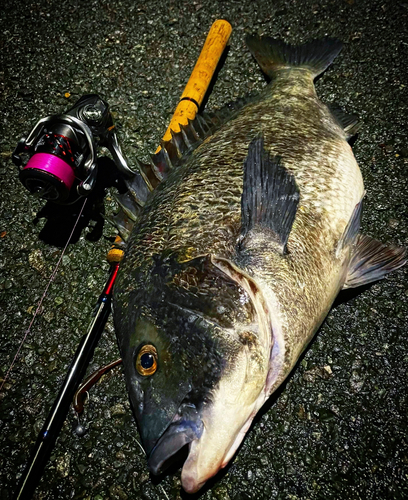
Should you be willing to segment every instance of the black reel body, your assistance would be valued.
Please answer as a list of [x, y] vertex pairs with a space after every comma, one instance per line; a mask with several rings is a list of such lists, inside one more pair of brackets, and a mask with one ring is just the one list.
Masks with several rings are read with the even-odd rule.
[[98, 171], [96, 154], [98, 146], [106, 146], [112, 154], [117, 169], [126, 177], [130, 177], [133, 173], [129, 168], [119, 146], [108, 104], [96, 94], [82, 96], [75, 105], [64, 114], [51, 116], [40, 120], [30, 133], [27, 139], [22, 137], [12, 155], [13, 162], [19, 167], [19, 178], [24, 185], [32, 194], [55, 203], [68, 204], [75, 202], [79, 197], [88, 195], [94, 188]]

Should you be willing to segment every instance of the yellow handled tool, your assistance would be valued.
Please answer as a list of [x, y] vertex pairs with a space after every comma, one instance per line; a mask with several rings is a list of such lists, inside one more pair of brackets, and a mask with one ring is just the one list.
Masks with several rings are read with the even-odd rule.
[[107, 255], [107, 259], [109, 263], [109, 264], [113, 264], [118, 263], [122, 260], [124, 254], [123, 245], [123, 241], [119, 235], [117, 235], [113, 244]]
[[[184, 125], [188, 124], [188, 119], [193, 120], [202, 102], [222, 54], [226, 46], [232, 30], [231, 24], [224, 20], [218, 20], [213, 23], [199, 57], [174, 113], [168, 128], [163, 137], [163, 141], [169, 141], [171, 138], [171, 131], [176, 132], [180, 131], [179, 124]], [[160, 152], [160, 145], [156, 152]]]
[[[163, 141], [167, 141], [171, 139], [171, 130], [178, 133], [180, 130], [179, 124], [186, 125], [189, 119], [193, 120], [203, 100], [207, 90], [232, 31], [231, 25], [226, 20], [217, 20], [213, 24], [207, 36], [206, 40], [196, 64], [181, 97], [178, 105], [174, 113], [169, 126], [163, 137]], [[108, 263], [113, 263], [120, 262], [123, 256], [124, 252], [121, 247], [123, 247], [121, 238], [117, 236], [113, 245], [107, 256]], [[156, 152], [160, 152], [160, 145]]]

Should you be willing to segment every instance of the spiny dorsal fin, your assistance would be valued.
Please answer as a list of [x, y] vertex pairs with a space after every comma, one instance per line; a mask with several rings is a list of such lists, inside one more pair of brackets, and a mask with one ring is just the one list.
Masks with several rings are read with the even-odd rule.
[[183, 155], [187, 153], [190, 149], [189, 145], [185, 142], [185, 139], [181, 130], [179, 132], [175, 132], [172, 130], [170, 130], [172, 138], [171, 141], [174, 146], [176, 149], [178, 158], [182, 158]]
[[134, 221], [128, 217], [121, 208], [118, 213], [111, 217], [107, 216], [105, 218], [117, 231], [119, 235], [125, 243], [129, 237], [134, 225]]
[[336, 104], [327, 105], [330, 111], [339, 124], [343, 129], [346, 135], [347, 140], [354, 136], [358, 132], [361, 127], [361, 123], [356, 115], [346, 113], [340, 108]]
[[159, 183], [168, 176], [173, 167], [172, 163], [169, 156], [168, 152], [163, 146], [158, 153], [150, 155], [152, 169], [159, 180]]
[[186, 125], [179, 125], [180, 132], [171, 132], [172, 138], [168, 141], [161, 141], [161, 151], [151, 157], [153, 163], [157, 168], [160, 173], [162, 179], [166, 178], [171, 170], [179, 165], [184, 163], [185, 159], [208, 137], [212, 135], [217, 130], [236, 113], [247, 104], [256, 98], [253, 96], [248, 96], [233, 102], [229, 103], [219, 110], [197, 114], [194, 120], [189, 120]]
[[261, 68], [270, 78], [274, 78], [276, 72], [283, 69], [296, 68], [300, 68], [309, 70], [314, 78], [323, 72], [331, 64], [342, 48], [342, 43], [338, 40], [326, 38], [326, 39], [313, 41], [300, 46], [292, 46], [281, 41], [269, 37], [247, 36], [245, 41], [250, 51], [257, 61]]
[[113, 197], [125, 214], [127, 218], [128, 218], [134, 222], [136, 221], [141, 209], [141, 205], [137, 203], [132, 195], [128, 190], [124, 193], [120, 194], [114, 194]]
[[136, 203], [140, 206], [144, 205], [151, 191], [146, 181], [140, 172], [136, 171], [131, 178], [125, 179], [125, 183], [129, 193], [133, 198]]
[[[123, 240], [127, 239], [139, 214], [147, 199], [150, 193], [154, 188], [148, 178], [149, 172], [146, 167], [151, 167], [138, 161], [136, 162], [140, 170], [136, 171], [131, 177], [123, 180], [127, 189], [125, 192], [112, 195], [120, 207], [118, 213], [114, 216], [110, 218], [106, 216], [106, 220], [114, 226]], [[153, 175], [151, 169], [149, 174]], [[140, 168], [143, 165], [145, 169]]]
[[116, 200], [120, 206], [120, 210], [118, 214], [109, 220], [118, 230], [121, 237], [126, 239], [150, 191], [156, 188], [160, 182], [167, 178], [171, 170], [183, 163], [192, 151], [198, 147], [207, 137], [211, 135], [236, 112], [253, 99], [253, 97], [248, 97], [228, 104], [221, 109], [214, 112], [208, 112], [201, 114], [197, 114], [194, 120], [188, 120], [187, 125], [180, 125], [180, 132], [176, 133], [172, 132], [171, 141], [161, 142], [161, 148], [159, 152], [150, 156], [151, 164], [146, 164], [138, 160], [136, 162], [139, 171], [129, 180], [125, 180], [128, 190], [125, 194], [115, 196]]
[[401, 267], [407, 262], [405, 249], [390, 245], [386, 245], [371, 237], [360, 234], [350, 262], [346, 280], [343, 289], [356, 287], [376, 281], [383, 278], [389, 273]]
[[210, 117], [197, 115], [195, 119], [191, 121], [186, 125], [180, 125], [180, 132], [171, 131], [172, 138], [168, 141], [161, 141], [161, 148], [159, 152], [151, 156], [151, 160], [155, 168], [155, 174], [162, 180], [166, 179], [172, 169], [183, 163], [192, 151], [198, 147], [206, 137], [212, 134], [215, 129], [214, 125]]
[[199, 134], [196, 130], [194, 126], [194, 120], [188, 119], [188, 121], [187, 125], [181, 125], [181, 126], [185, 131], [185, 133], [189, 136], [190, 140], [190, 141], [193, 145], [196, 142], [201, 141], [201, 138]]
[[282, 253], [285, 252], [287, 242], [296, 213], [299, 201], [299, 192], [293, 174], [281, 165], [279, 157], [271, 157], [264, 149], [263, 137], [257, 137], [249, 144], [248, 155], [244, 164], [243, 191], [241, 201], [241, 245], [245, 245], [245, 239], [250, 231], [257, 226], [272, 230], [274, 240], [278, 243]]
[[176, 133], [172, 132], [172, 140], [161, 143], [161, 151], [151, 156], [151, 164], [146, 164], [140, 161], [136, 161], [138, 169], [130, 179], [125, 179], [127, 190], [124, 194], [116, 195], [115, 198], [120, 207], [119, 213], [109, 220], [117, 229], [123, 239], [127, 239], [141, 208], [145, 203], [150, 192], [157, 187], [160, 182], [167, 178], [172, 169], [183, 162], [188, 155], [197, 146], [220, 125], [221, 119], [212, 114], [199, 115], [185, 126], [181, 126], [180, 132]]
[[162, 178], [153, 164], [147, 164], [140, 161], [136, 159], [136, 164], [140, 171], [147, 181], [149, 189], [151, 190], [155, 189], [160, 182]]

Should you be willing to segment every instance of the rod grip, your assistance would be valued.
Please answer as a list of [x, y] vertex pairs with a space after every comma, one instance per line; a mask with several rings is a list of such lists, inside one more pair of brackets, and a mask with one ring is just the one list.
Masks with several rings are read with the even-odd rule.
[[113, 244], [107, 255], [107, 260], [110, 264], [119, 263], [122, 259], [124, 254], [123, 245], [123, 241], [119, 235], [117, 235]]
[[[171, 138], [171, 131], [176, 132], [180, 131], [179, 124], [186, 125], [189, 120], [193, 120], [204, 98], [206, 92], [231, 34], [232, 28], [229, 22], [225, 20], [217, 20], [213, 24], [208, 34], [202, 50], [174, 113], [168, 128], [162, 139], [164, 141], [169, 141]], [[160, 145], [156, 152], [160, 151]]]

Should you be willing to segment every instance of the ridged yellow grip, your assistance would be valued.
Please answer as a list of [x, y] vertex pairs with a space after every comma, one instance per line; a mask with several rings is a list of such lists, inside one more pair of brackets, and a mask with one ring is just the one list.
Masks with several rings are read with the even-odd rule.
[[[171, 130], [178, 133], [180, 130], [179, 124], [184, 125], [188, 124], [188, 119], [193, 120], [203, 100], [217, 66], [220, 58], [226, 46], [232, 30], [231, 24], [224, 20], [217, 20], [213, 24], [209, 32], [202, 50], [183, 93], [166, 132], [163, 137], [163, 141], [167, 141], [171, 139]], [[160, 145], [156, 152], [160, 151]]]
[[119, 247], [123, 245], [123, 241], [119, 235], [117, 235], [113, 244], [107, 255], [107, 260], [109, 264], [113, 264], [121, 261], [123, 257], [124, 253], [124, 250]]

